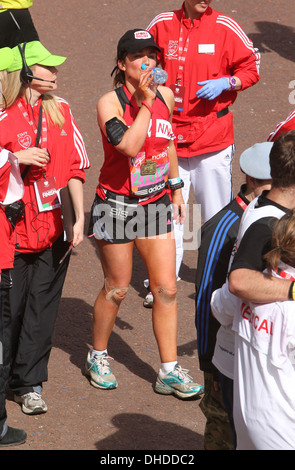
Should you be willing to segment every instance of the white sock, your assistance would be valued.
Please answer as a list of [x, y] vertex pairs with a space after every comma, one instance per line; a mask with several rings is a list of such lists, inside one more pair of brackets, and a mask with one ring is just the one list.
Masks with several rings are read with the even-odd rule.
[[107, 349], [101, 351], [99, 350], [92, 349], [90, 352], [90, 358], [93, 359], [95, 355], [99, 355], [98, 356], [105, 354], [107, 355]]
[[161, 363], [161, 372], [165, 375], [166, 375], [174, 369], [177, 363], [177, 361], [172, 361], [174, 362]]

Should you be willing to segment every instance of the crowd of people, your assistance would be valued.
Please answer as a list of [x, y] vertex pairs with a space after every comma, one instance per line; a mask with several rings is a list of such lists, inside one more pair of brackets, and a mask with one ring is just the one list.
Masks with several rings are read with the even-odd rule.
[[[102, 138], [104, 158], [94, 195], [88, 232], [98, 249], [104, 279], [93, 308], [92, 346], [85, 359], [85, 371], [93, 387], [103, 390], [116, 389], [120, 381], [111, 370], [108, 344], [121, 303], [126, 298], [132, 274], [133, 248], [137, 249], [146, 267], [148, 293], [143, 305], [153, 308], [151, 319], [159, 354], [159, 369], [154, 388], [155, 392], [184, 399], [201, 398], [200, 406], [206, 418], [204, 445], [205, 450], [238, 449], [295, 449], [292, 433], [295, 417], [295, 405], [293, 397], [295, 331], [293, 327], [295, 239], [295, 137], [293, 112], [268, 135], [264, 142], [256, 143], [241, 153], [239, 163], [246, 180], [237, 195], [233, 195], [232, 170], [235, 145], [231, 106], [242, 91], [258, 83], [260, 76], [260, 54], [236, 20], [211, 8], [212, 0], [184, 0], [179, 9], [158, 14], [145, 29], [129, 29], [118, 41], [115, 67], [112, 72], [113, 89], [99, 98], [97, 105], [97, 121]], [[56, 94], [58, 69], [67, 58], [50, 53], [41, 42], [29, 12], [33, 0], [2, 2], [0, 6], [0, 107], [0, 210], [2, 243], [0, 249], [0, 340], [3, 351], [0, 371], [0, 447], [25, 443], [26, 431], [8, 426], [5, 399], [8, 385], [24, 413], [31, 415], [47, 412], [47, 406], [42, 393], [43, 384], [48, 378], [48, 368], [55, 322], [72, 250], [82, 242], [84, 230], [83, 184], [90, 164], [83, 139], [68, 103]], [[183, 257], [183, 229], [191, 185], [202, 215], [201, 242], [197, 256], [195, 311], [196, 339], [200, 368], [204, 375], [204, 385], [198, 384], [177, 360], [177, 282]], [[70, 199], [74, 215], [71, 234], [65, 228], [65, 206]], [[169, 73], [165, 83], [157, 83], [153, 73], [157, 66]]]

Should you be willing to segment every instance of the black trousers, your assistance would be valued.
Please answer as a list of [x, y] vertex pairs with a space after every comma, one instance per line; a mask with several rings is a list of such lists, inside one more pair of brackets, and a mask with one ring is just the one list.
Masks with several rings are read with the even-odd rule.
[[1, 274], [0, 289], [0, 436], [1, 434], [7, 417], [5, 404], [7, 383], [9, 375], [10, 363], [10, 324], [11, 320], [9, 300], [9, 291], [11, 287], [10, 273], [9, 270], [3, 270]]
[[24, 253], [16, 252], [14, 267], [12, 274], [13, 287], [10, 291], [11, 317], [11, 331], [12, 363], [10, 383], [10, 387], [18, 396], [33, 391], [35, 386], [41, 386], [48, 378], [48, 363], [52, 345], [52, 338], [60, 300], [67, 270], [70, 256], [66, 257], [62, 264], [58, 264], [69, 246], [68, 242], [64, 242], [62, 237], [49, 248], [42, 252]]
[[38, 34], [32, 20], [30, 13], [28, 9], [12, 9], [0, 13], [0, 49], [7, 46], [12, 48], [23, 42], [28, 42], [32, 41], [39, 40]]

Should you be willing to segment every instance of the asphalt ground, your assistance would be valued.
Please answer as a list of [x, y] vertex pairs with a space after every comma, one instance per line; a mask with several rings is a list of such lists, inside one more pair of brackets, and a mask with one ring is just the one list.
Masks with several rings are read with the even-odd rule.
[[[94, 462], [103, 464], [102, 455], [116, 456], [137, 450], [147, 454], [168, 452], [186, 455], [194, 453], [194, 463], [200, 462], [205, 421], [197, 400], [184, 401], [154, 393], [153, 388], [159, 366], [159, 359], [151, 322], [151, 310], [143, 308], [142, 302], [146, 292], [142, 284], [146, 274], [144, 265], [135, 250], [133, 275], [127, 298], [122, 305], [110, 340], [109, 353], [115, 360], [112, 364], [112, 369], [118, 379], [119, 387], [111, 391], [101, 391], [91, 387], [84, 373], [85, 358], [91, 342], [92, 307], [103, 282], [102, 269], [94, 246], [85, 235], [85, 240], [73, 253], [64, 289], [54, 335], [54, 343], [49, 365], [49, 380], [44, 386], [43, 395], [49, 410], [45, 415], [29, 416], [22, 413], [20, 407], [7, 396], [8, 425], [24, 428], [28, 433], [27, 443], [12, 450], [97, 450]], [[92, 167], [87, 173], [85, 196], [86, 229], [99, 171], [103, 158], [100, 135], [96, 121], [96, 103], [98, 98], [113, 87], [110, 73], [113, 68], [117, 41], [128, 28], [145, 28], [156, 14], [179, 7], [182, 1], [92, 0], [82, 2], [75, 0], [35, 0], [31, 13], [43, 44], [53, 53], [68, 56], [67, 61], [60, 67], [58, 79], [58, 94], [70, 102], [73, 113], [83, 135]], [[295, 42], [294, 30], [295, 14], [292, 0], [237, 1], [231, 0], [213, 0], [212, 5], [215, 9], [231, 16], [239, 23], [261, 52], [261, 80], [256, 86], [241, 93], [233, 107], [236, 147], [233, 175], [235, 193], [244, 180], [238, 165], [239, 155], [243, 150], [257, 142], [265, 141], [278, 122], [285, 119], [294, 106], [292, 96], [295, 86], [294, 80]], [[198, 253], [194, 249], [185, 251], [178, 287], [179, 320], [178, 349], [179, 360], [183, 367], [188, 368], [195, 379], [203, 384], [203, 375], [199, 370], [194, 319], [194, 279]], [[13, 461], [23, 459], [23, 454], [16, 453]], [[191, 195], [190, 212], [195, 201]]]

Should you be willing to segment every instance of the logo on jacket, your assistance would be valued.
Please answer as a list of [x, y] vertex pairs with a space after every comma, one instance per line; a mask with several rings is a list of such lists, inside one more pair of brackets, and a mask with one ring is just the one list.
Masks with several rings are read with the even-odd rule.
[[30, 135], [27, 134], [27, 132], [23, 132], [23, 133], [17, 135], [19, 145], [25, 149], [28, 149], [31, 145], [32, 140]]
[[178, 41], [176, 41], [170, 40], [168, 45], [168, 49], [166, 55], [166, 59], [172, 59], [170, 60], [177, 59], [178, 59]]

